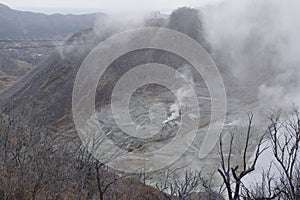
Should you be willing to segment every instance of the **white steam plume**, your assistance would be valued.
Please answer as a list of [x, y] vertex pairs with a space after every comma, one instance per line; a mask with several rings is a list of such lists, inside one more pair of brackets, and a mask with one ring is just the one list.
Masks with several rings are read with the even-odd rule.
[[300, 1], [264, 0], [230, 0], [208, 8], [203, 11], [205, 20], [206, 38], [211, 46], [213, 56], [224, 66], [229, 68], [242, 86], [255, 86], [257, 89], [255, 94], [260, 103], [261, 107], [274, 107], [288, 109], [294, 103], [299, 106], [300, 104], [300, 13]]
[[[299, 107], [300, 105], [300, 36], [300, 1], [262, 0], [229, 0], [213, 7], [206, 8], [203, 13], [205, 24], [206, 38], [210, 46], [213, 57], [224, 67], [231, 70], [232, 74], [236, 77], [239, 83], [238, 87], [251, 88], [256, 88], [253, 93], [254, 98], [260, 103], [260, 110], [268, 111], [271, 108], [280, 108], [285, 112], [289, 112], [294, 104]], [[269, 148], [259, 159], [257, 168], [263, 168], [267, 169], [270, 162], [274, 160], [272, 151]], [[255, 174], [245, 179], [244, 182], [251, 185], [253, 181], [250, 177], [259, 178], [260, 174], [258, 170]]]
[[[193, 95], [194, 85], [194, 80], [192, 75], [192, 71], [190, 67], [188, 66], [184, 66], [180, 68], [176, 71], [175, 78], [182, 78], [182, 77], [190, 84], [187, 86], [183, 86], [177, 90], [175, 95], [176, 95], [177, 100], [170, 106], [170, 110], [171, 115], [163, 122], [164, 124], [168, 122], [176, 119], [180, 117], [180, 110], [185, 108], [184, 107], [186, 106], [187, 102], [186, 103], [186, 98], [190, 97]], [[179, 103], [180, 101], [181, 103], [181, 104]]]

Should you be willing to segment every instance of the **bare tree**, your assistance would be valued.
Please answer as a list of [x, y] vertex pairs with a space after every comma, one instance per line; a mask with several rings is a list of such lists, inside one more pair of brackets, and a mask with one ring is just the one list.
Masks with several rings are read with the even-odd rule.
[[179, 200], [185, 200], [191, 198], [191, 194], [192, 194], [198, 190], [196, 189], [199, 189], [201, 177], [201, 173], [199, 172], [193, 172], [187, 171], [186, 170], [185, 175], [183, 180], [178, 179], [174, 181], [174, 185], [173, 189], [171, 186], [171, 191], [174, 191], [175, 195], [177, 196]]
[[277, 168], [280, 173], [280, 182], [277, 186], [281, 188], [281, 196], [285, 199], [295, 200], [300, 198], [300, 190], [299, 167], [300, 161], [299, 157], [300, 139], [300, 117], [298, 109], [294, 109], [293, 115], [286, 120], [282, 121], [280, 117], [281, 113], [277, 112], [270, 117], [271, 124], [268, 129], [268, 132], [270, 136], [271, 146], [275, 160], [275, 164]]
[[263, 151], [265, 151], [267, 147], [260, 149], [263, 142], [263, 135], [259, 140], [254, 157], [253, 163], [250, 165], [247, 164], [247, 153], [249, 146], [249, 140], [250, 138], [253, 119], [253, 115], [251, 112], [248, 116], [249, 120], [245, 144], [242, 154], [242, 167], [240, 170], [240, 166], [232, 164], [232, 156], [234, 136], [231, 132], [230, 139], [229, 150], [228, 155], [226, 160], [223, 148], [223, 138], [221, 133], [219, 141], [219, 151], [221, 162], [221, 168], [217, 170], [221, 176], [226, 188], [227, 193], [229, 200], [235, 200], [240, 199], [240, 192], [242, 184], [242, 179], [248, 174], [255, 170], [255, 166], [259, 157]]
[[[84, 198], [87, 199], [95, 198], [96, 197], [101, 200], [109, 198], [110, 193], [109, 189], [119, 180], [128, 176], [127, 174], [119, 174], [115, 171], [107, 167], [106, 164], [113, 159], [118, 156], [118, 151], [109, 156], [104, 156], [107, 157], [106, 162], [98, 160], [95, 156], [99, 152], [99, 148], [103, 143], [105, 136], [96, 133], [92, 133], [85, 138], [83, 143], [78, 137], [71, 136], [69, 139], [67, 134], [64, 140], [64, 144], [69, 143], [72, 148], [71, 153], [75, 160], [73, 161], [75, 168], [75, 170], [73, 178], [77, 184], [75, 191], [76, 195], [76, 199], [80, 200]], [[114, 150], [106, 150], [112, 152]]]
[[[206, 177], [202, 177], [201, 182], [201, 184], [204, 190], [204, 194], [203, 192], [200, 199], [213, 200], [222, 200], [224, 199], [222, 195], [224, 190], [223, 187], [223, 183], [220, 187], [216, 187], [216, 183], [214, 182], [215, 176], [215, 172], [213, 172]], [[218, 190], [216, 189], [214, 188], [218, 188]]]
[[55, 149], [56, 135], [44, 130], [35, 131], [37, 130], [28, 131], [19, 126], [9, 127], [13, 124], [9, 122], [1, 125], [1, 130], [9, 129], [9, 134], [0, 134], [0, 140], [6, 143], [3, 150], [2, 148], [0, 153], [5, 155], [1, 161], [1, 169], [0, 184], [4, 193], [5, 199], [40, 199], [41, 195], [45, 197], [49, 197], [58, 192], [59, 194], [61, 183], [65, 181], [64, 176], [64, 168], [63, 160], [64, 156]]
[[[115, 182], [124, 177], [117, 174], [112, 170], [108, 169], [105, 165], [94, 158], [91, 149], [87, 149], [88, 145], [83, 145], [78, 136], [74, 133], [70, 133], [65, 130], [60, 130], [64, 133], [54, 133], [49, 130], [38, 129], [29, 131], [17, 126], [13, 128], [9, 126], [11, 123], [5, 122], [1, 128], [0, 140], [1, 144], [0, 151], [0, 192], [4, 199], [54, 199], [63, 197], [69, 199], [91, 199], [97, 196], [101, 199], [108, 196], [107, 191]], [[91, 140], [92, 146], [92, 151], [97, 149], [98, 145], [101, 145], [101, 140]]]
[[274, 159], [267, 170], [263, 170], [261, 180], [255, 185], [249, 188], [243, 186], [242, 198], [247, 199], [274, 199], [295, 200], [300, 198], [300, 169], [299, 171], [300, 163], [299, 157], [300, 133], [299, 135], [300, 127], [300, 118], [298, 110], [294, 109], [292, 114], [289, 113], [288, 117], [281, 118], [282, 113], [280, 111], [271, 113], [270, 119], [270, 124], [268, 127], [267, 132], [269, 136], [269, 142]]
[[273, 165], [271, 163], [267, 170], [262, 170], [261, 176], [261, 180], [256, 183], [255, 185], [247, 187], [243, 185], [242, 188], [242, 192], [241, 197], [244, 199], [262, 200], [266, 200], [279, 199], [279, 197], [281, 193], [281, 189], [277, 186], [275, 173], [271, 170]]
[[165, 175], [161, 180], [156, 183], [156, 188], [163, 194], [169, 193], [170, 195], [171, 196], [165, 195], [164, 194], [164, 198], [168, 199], [172, 199], [174, 198], [180, 200], [188, 200], [193, 199], [193, 196], [200, 191], [203, 178], [200, 172], [196, 172], [185, 170], [184, 175], [182, 178], [179, 174], [178, 169], [171, 171], [168, 168]]

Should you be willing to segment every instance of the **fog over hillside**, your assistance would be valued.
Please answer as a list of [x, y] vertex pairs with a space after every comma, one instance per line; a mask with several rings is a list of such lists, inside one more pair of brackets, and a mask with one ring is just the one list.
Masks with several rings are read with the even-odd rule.
[[[300, 33], [300, 23], [298, 19], [300, 16], [298, 10], [300, 6], [299, 2], [293, 1], [258, 1], [254, 0], [239, 1], [231, 0], [203, 10], [205, 21], [205, 25], [206, 37], [211, 47], [213, 57], [219, 60], [220, 64], [229, 68], [234, 76], [238, 81], [238, 86], [254, 92], [253, 95], [258, 102], [257, 106], [248, 109], [256, 114], [257, 121], [257, 125], [261, 126], [262, 132], [269, 124], [264, 120], [269, 116], [271, 112], [278, 109], [282, 111], [285, 118], [290, 118], [294, 108], [300, 106], [300, 66], [300, 59], [299, 55], [300, 49], [300, 41], [299, 37]], [[270, 163], [275, 162], [272, 150], [268, 149], [260, 158], [257, 166], [257, 170], [252, 176], [248, 177], [246, 183], [254, 185], [261, 181], [261, 169], [268, 170]], [[279, 176], [277, 169], [273, 166], [271, 171], [275, 176]], [[269, 141], [265, 146], [272, 146]]]
[[300, 3], [295, 1], [284, 1], [274, 0], [258, 1], [254, 0], [238, 1], [230, 0], [203, 10], [205, 21], [206, 38], [211, 46], [213, 56], [219, 60], [221, 65], [228, 67], [239, 81], [240, 86], [250, 87], [259, 85], [257, 95], [261, 108], [276, 107], [286, 109], [294, 103], [298, 106], [300, 105], [299, 91], [300, 57], [298, 56], [300, 51], [299, 47], [300, 23], [298, 19]]

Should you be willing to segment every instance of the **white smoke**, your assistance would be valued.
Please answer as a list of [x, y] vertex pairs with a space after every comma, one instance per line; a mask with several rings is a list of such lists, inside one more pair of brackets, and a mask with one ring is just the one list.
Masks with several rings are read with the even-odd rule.
[[167, 123], [167, 122], [171, 121], [180, 117], [180, 106], [178, 102], [174, 103], [170, 106], [170, 110], [168, 110], [172, 113], [171, 114], [163, 123]]
[[175, 78], [179, 79], [180, 78], [184, 78], [189, 84], [190, 85], [183, 86], [181, 87], [177, 90], [175, 95], [176, 95], [177, 100], [171, 105], [169, 110], [171, 114], [163, 123], [165, 124], [166, 123], [179, 118], [180, 116], [180, 110], [185, 108], [188, 103], [186, 100], [187, 98], [192, 96], [193, 95], [194, 87], [194, 81], [191, 68], [190, 66], [184, 66], [182, 67], [177, 69], [177, 71], [175, 75]]
[[[262, 0], [228, 0], [220, 4], [204, 9], [203, 13], [205, 24], [206, 38], [211, 48], [212, 55], [226, 70], [230, 70], [239, 83], [238, 87], [247, 89], [254, 88], [253, 93], [254, 98], [258, 101], [260, 110], [268, 111], [270, 108], [280, 109], [287, 113], [295, 105], [300, 107], [300, 19], [300, 1]], [[274, 160], [272, 151], [269, 149], [260, 156], [256, 169], [268, 169], [270, 163]], [[243, 181], [249, 185], [259, 182], [260, 177], [260, 170], [254, 172], [254, 175], [248, 177]], [[253, 181], [251, 177], [255, 177]], [[261, 116], [255, 116], [256, 118]]]
[[108, 30], [114, 33], [116, 33], [124, 31], [131, 29], [142, 27], [144, 20], [148, 14], [149, 13], [145, 13], [142, 12], [138, 13], [128, 13], [118, 14], [114, 14], [108, 15], [104, 21], [102, 17], [95, 21], [94, 29], [96, 33], [102, 33], [104, 29], [105, 30]]
[[205, 23], [206, 37], [211, 47], [213, 56], [224, 66], [229, 68], [235, 77], [239, 80], [240, 86], [253, 86], [257, 88], [256, 92], [256, 96], [260, 103], [261, 107], [277, 107], [285, 109], [289, 108], [293, 104], [300, 105], [300, 77], [300, 19], [300, 1], [264, 0], [230, 0], [203, 10], [203, 14]]

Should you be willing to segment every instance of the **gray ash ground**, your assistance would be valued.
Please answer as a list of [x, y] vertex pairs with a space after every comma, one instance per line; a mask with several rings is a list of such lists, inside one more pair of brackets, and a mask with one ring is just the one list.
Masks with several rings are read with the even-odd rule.
[[[174, 169], [184, 170], [188, 169], [205, 171], [206, 174], [212, 174], [219, 166], [219, 155], [217, 145], [212, 150], [209, 155], [202, 159], [198, 157], [199, 150], [203, 142], [203, 138], [205, 137], [209, 123], [213, 126], [215, 122], [210, 122], [211, 110], [211, 102], [209, 96], [209, 92], [207, 88], [200, 86], [204, 84], [196, 84], [195, 89], [198, 99], [198, 105], [200, 109], [200, 119], [191, 119], [196, 115], [188, 114], [186, 120], [182, 122], [183, 116], [163, 124], [164, 120], [171, 114], [169, 110], [171, 105], [176, 99], [175, 95], [170, 91], [166, 90], [158, 90], [152, 89], [136, 91], [131, 97], [129, 106], [125, 107], [128, 108], [132, 120], [136, 123], [136, 130], [140, 131], [141, 137], [135, 137], [120, 128], [114, 119], [116, 117], [122, 117], [128, 110], [121, 106], [119, 109], [120, 116], [113, 116], [111, 109], [114, 103], [104, 106], [98, 111], [97, 118], [102, 125], [103, 130], [108, 138], [115, 144], [129, 152], [144, 152], [148, 153], [160, 149], [174, 139], [180, 126], [189, 127], [191, 131], [196, 129], [197, 133], [193, 143], [189, 147], [183, 146], [177, 148], [187, 149], [179, 159], [175, 163], [171, 163], [167, 170]], [[254, 96], [254, 92], [250, 90], [245, 91], [243, 88], [233, 87], [227, 89], [228, 96], [226, 121], [223, 127], [224, 152], [228, 151], [229, 137], [230, 132], [235, 134], [233, 153], [233, 162], [239, 162], [241, 151], [245, 141], [247, 122], [247, 111], [254, 111], [258, 108]], [[162, 124], [161, 130], [147, 139], [147, 132], [140, 127], [147, 126], [151, 128], [151, 110], [156, 115], [152, 121], [155, 120]], [[253, 131], [254, 133], [250, 145], [248, 157], [250, 158], [257, 142], [259, 131], [254, 127]], [[153, 183], [162, 175], [164, 168], [162, 171], [153, 174], [149, 179], [149, 184]], [[173, 157], [172, 151], [166, 155]], [[200, 123], [190, 123], [196, 121]], [[126, 127], [126, 123], [122, 125]]]

